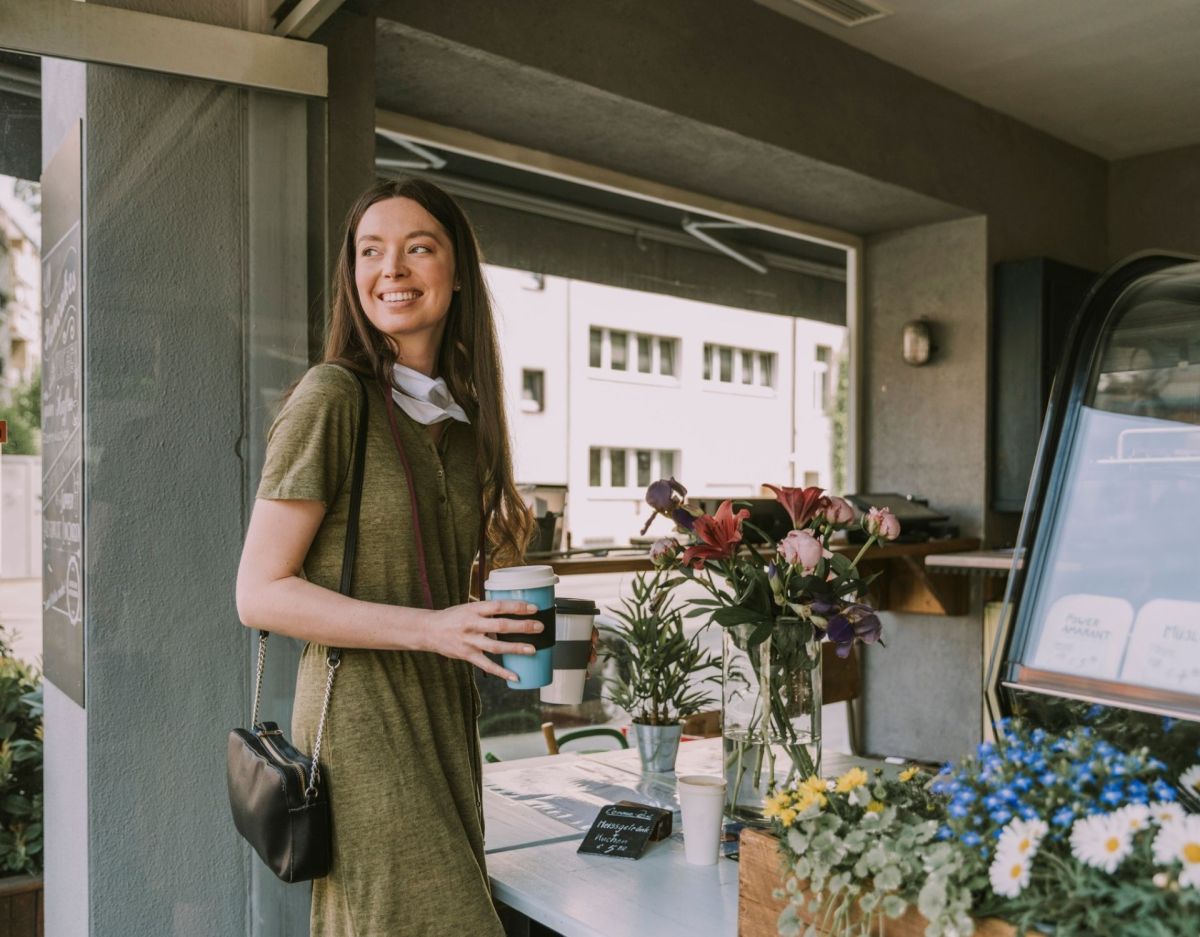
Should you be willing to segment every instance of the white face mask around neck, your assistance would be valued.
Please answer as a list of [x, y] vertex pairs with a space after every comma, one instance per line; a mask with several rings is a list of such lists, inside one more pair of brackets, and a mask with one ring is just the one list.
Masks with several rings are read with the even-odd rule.
[[444, 379], [429, 377], [418, 371], [395, 363], [393, 373], [396, 386], [393, 390], [393, 400], [415, 421], [425, 425], [429, 425], [448, 420], [455, 420], [469, 424], [469, 419], [462, 408], [453, 398]]

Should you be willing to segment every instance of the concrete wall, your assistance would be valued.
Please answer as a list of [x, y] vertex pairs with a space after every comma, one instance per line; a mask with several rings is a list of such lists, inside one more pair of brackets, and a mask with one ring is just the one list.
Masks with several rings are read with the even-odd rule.
[[1199, 145], [1115, 161], [1110, 165], [1108, 194], [1109, 262], [1115, 263], [1134, 252], [1157, 249], [1200, 256], [1200, 150]]

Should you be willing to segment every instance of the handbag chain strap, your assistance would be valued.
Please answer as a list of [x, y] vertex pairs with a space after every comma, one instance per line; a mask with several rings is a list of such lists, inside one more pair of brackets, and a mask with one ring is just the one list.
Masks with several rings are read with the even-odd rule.
[[[357, 544], [366, 452], [368, 413], [367, 393], [360, 376], [355, 374], [360, 390], [359, 420], [356, 438], [350, 501], [339, 592], [345, 595], [350, 594]], [[316, 796], [320, 775], [318, 762], [330, 703], [335, 672], [340, 665], [342, 652], [340, 648], [330, 648], [327, 657], [328, 672], [322, 708], [313, 749], [309, 778], [304, 794], [306, 804]], [[265, 663], [266, 649], [269, 632], [262, 629], [259, 634], [254, 703], [251, 725], [257, 727]]]

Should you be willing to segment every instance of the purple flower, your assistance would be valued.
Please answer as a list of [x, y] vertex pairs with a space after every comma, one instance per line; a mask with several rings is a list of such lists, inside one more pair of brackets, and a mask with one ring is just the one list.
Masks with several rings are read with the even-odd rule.
[[654, 511], [641, 530], [641, 535], [645, 534], [656, 515], [660, 514], [672, 518], [678, 524], [690, 530], [692, 525], [681, 520], [680, 512], [690, 519], [692, 516], [683, 505], [688, 490], [672, 477], [668, 479], [661, 479], [650, 484], [646, 490], [645, 501]]
[[854, 643], [873, 644], [881, 641], [882, 626], [876, 613], [868, 606], [860, 604], [850, 604], [829, 619], [826, 630], [830, 640], [837, 644], [837, 655], [842, 658], [847, 658]]

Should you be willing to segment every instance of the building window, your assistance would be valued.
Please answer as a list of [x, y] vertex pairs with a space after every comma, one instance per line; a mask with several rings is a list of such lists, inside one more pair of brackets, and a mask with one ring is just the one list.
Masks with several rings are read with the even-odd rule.
[[704, 346], [703, 369], [703, 380], [727, 384], [773, 388], [775, 383], [775, 354], [708, 343]]
[[818, 345], [815, 350], [813, 406], [823, 412], [829, 412], [831, 401], [831, 392], [832, 350], [829, 346]]
[[676, 376], [676, 364], [678, 339], [597, 327], [590, 327], [589, 332], [589, 366], [593, 368], [650, 375], [656, 374], [671, 377]]
[[589, 366], [596, 368], [602, 367], [603, 333], [601, 329], [595, 328], [589, 329]]
[[628, 336], [627, 332], [609, 331], [610, 345], [610, 366], [613, 370], [622, 371], [627, 370]]
[[541, 370], [523, 369], [522, 374], [522, 391], [521, 410], [525, 412], [543, 412], [545, 408], [545, 373]]
[[668, 338], [659, 338], [658, 342], [659, 350], [659, 373], [665, 376], [675, 376], [675, 361], [677, 340]]
[[[596, 488], [631, 489], [635, 491], [643, 489], [657, 479], [675, 476], [679, 453], [674, 450], [653, 450], [622, 448], [590, 447], [589, 452], [589, 487]], [[607, 478], [603, 473], [607, 466]]]

